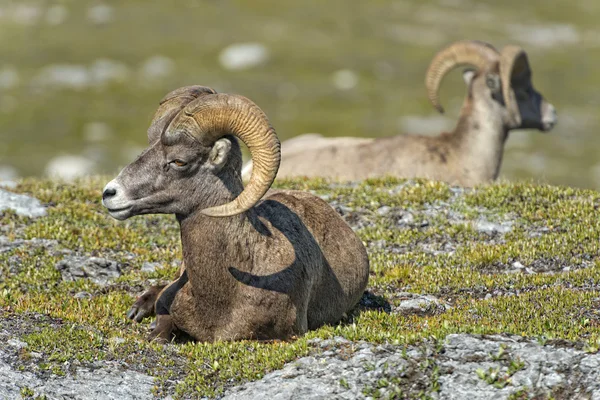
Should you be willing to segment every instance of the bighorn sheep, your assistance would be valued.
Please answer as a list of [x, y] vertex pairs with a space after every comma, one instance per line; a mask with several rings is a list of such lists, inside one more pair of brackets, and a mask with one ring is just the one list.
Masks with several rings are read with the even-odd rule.
[[[185, 267], [178, 278], [164, 289], [155, 287], [137, 300], [129, 314], [130, 318], [140, 319], [152, 312], [147, 305], [156, 302], [157, 324], [149, 338], [170, 341], [174, 327], [201, 341], [252, 339], [284, 339], [341, 319], [343, 315], [357, 304], [367, 284], [369, 265], [366, 251], [360, 239], [335, 211], [323, 200], [308, 193], [297, 191], [273, 191], [261, 201], [276, 176], [280, 160], [280, 142], [263, 111], [246, 97], [218, 93], [201, 85], [176, 89], [162, 100], [148, 131], [149, 147], [103, 189], [103, 203], [112, 217], [121, 220], [140, 214], [159, 213], [175, 214], [180, 226], [184, 263]], [[245, 189], [241, 179], [241, 151], [236, 137], [247, 145], [255, 162], [255, 169]]]
[[[443, 112], [437, 95], [441, 81], [455, 67], [466, 65], [474, 66], [476, 70], [466, 70], [463, 75], [468, 88], [468, 93], [461, 110], [459, 120], [453, 132], [443, 133], [437, 137], [405, 135], [373, 139], [365, 138], [324, 138], [316, 134], [298, 136], [282, 144], [282, 163], [277, 177], [318, 176], [346, 180], [356, 180], [387, 175], [410, 178], [421, 177], [467, 186], [471, 186], [496, 179], [499, 173], [503, 152], [503, 146], [510, 130], [532, 128], [548, 132], [556, 122], [555, 109], [532, 87], [531, 72], [525, 51], [517, 46], [506, 46], [500, 53], [491, 45], [477, 41], [458, 41], [436, 54], [427, 71], [425, 82], [429, 99], [438, 112]], [[249, 174], [253, 165], [250, 161], [244, 168], [243, 177]]]

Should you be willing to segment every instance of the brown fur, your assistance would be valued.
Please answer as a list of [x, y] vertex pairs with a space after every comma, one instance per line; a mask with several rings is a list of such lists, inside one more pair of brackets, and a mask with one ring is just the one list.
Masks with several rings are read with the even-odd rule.
[[[368, 258], [360, 240], [329, 205], [312, 195], [300, 192], [287, 191], [270, 194], [245, 216], [236, 219], [237, 236], [243, 240], [231, 240], [227, 227], [231, 225], [231, 221], [207, 217], [199, 214], [182, 221], [182, 243], [190, 281], [177, 295], [171, 309], [175, 325], [197, 339], [210, 341], [249, 338], [262, 339], [285, 338], [303, 333], [324, 324], [336, 322], [357, 303], [366, 285], [368, 274]], [[198, 235], [192, 227], [201, 227], [212, 235]], [[302, 221], [312, 221], [309, 227]]]

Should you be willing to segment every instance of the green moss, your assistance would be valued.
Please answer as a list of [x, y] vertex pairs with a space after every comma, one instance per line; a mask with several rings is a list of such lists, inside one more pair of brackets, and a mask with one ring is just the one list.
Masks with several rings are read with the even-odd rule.
[[[21, 182], [15, 191], [32, 194], [49, 206], [47, 217], [32, 220], [7, 212], [0, 213], [0, 221], [10, 229], [9, 238], [41, 238], [57, 240], [59, 246], [90, 255], [104, 256], [124, 262], [123, 276], [105, 290], [86, 280], [64, 283], [54, 265], [63, 257], [50, 248], [19, 247], [0, 254], [0, 307], [20, 316], [36, 311], [61, 322], [56, 326], [40, 325], [39, 331], [29, 332], [22, 338], [29, 344], [28, 350], [48, 355], [47, 370], [63, 374], [64, 361], [123, 360], [157, 377], [157, 393], [162, 393], [170, 379], [183, 379], [175, 390], [178, 397], [216, 396], [235, 382], [258, 379], [264, 374], [310, 352], [309, 339], [342, 336], [352, 340], [406, 344], [434, 338], [440, 341], [449, 333], [509, 333], [544, 339], [559, 338], [585, 342], [587, 351], [596, 351], [600, 345], [600, 314], [598, 310], [600, 279], [600, 223], [594, 215], [600, 201], [598, 192], [527, 184], [501, 184], [485, 186], [456, 197], [447, 185], [422, 181], [411, 183], [396, 179], [369, 180], [352, 187], [331, 184], [323, 180], [294, 180], [278, 182], [278, 187], [309, 190], [355, 209], [370, 223], [357, 232], [369, 248], [371, 275], [369, 289], [396, 306], [399, 291], [435, 294], [453, 305], [447, 312], [431, 316], [401, 315], [372, 310], [358, 312], [344, 324], [323, 327], [293, 341], [267, 343], [247, 341], [208, 344], [190, 343], [162, 347], [146, 342], [146, 326], [129, 322], [125, 315], [139, 287], [147, 284], [149, 279], [169, 280], [176, 270], [181, 254], [177, 225], [171, 216], [143, 216], [123, 222], [113, 221], [100, 206], [100, 190], [106, 179], [97, 178], [67, 185], [48, 181], [28, 180]], [[512, 230], [502, 236], [477, 231], [474, 222], [480, 218], [499, 222], [512, 220]], [[383, 205], [399, 207], [415, 216], [412, 224], [398, 224], [397, 217], [376, 212]], [[164, 266], [151, 273], [139, 271], [144, 261], [158, 261]], [[506, 273], [517, 260], [535, 273]], [[72, 295], [83, 290], [93, 297], [78, 299]], [[506, 373], [491, 384], [505, 384]], [[495, 371], [484, 371], [486, 381]], [[510, 372], [520, 366], [516, 360]]]

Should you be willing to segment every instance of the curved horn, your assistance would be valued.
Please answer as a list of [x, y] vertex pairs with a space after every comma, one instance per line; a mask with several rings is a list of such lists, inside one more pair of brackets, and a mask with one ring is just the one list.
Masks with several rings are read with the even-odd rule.
[[216, 91], [210, 88], [202, 86], [195, 85], [193, 86], [182, 87], [168, 93], [160, 102], [159, 108], [155, 113], [153, 119], [147, 132], [149, 144], [155, 142], [180, 110], [193, 100], [203, 95], [216, 93]]
[[440, 103], [438, 93], [441, 82], [445, 75], [453, 69], [460, 66], [466, 65], [470, 65], [474, 66], [478, 69], [482, 69], [491, 62], [498, 60], [499, 55], [496, 49], [489, 44], [479, 41], [459, 41], [450, 45], [437, 53], [430, 64], [426, 74], [425, 83], [429, 99], [432, 104], [440, 113], [444, 112], [443, 108]]
[[514, 110], [513, 98], [511, 95], [511, 82], [513, 75], [519, 75], [526, 71], [530, 71], [526, 53], [521, 47], [513, 45], [508, 45], [503, 48], [501, 53], [500, 70], [500, 74], [502, 85], [502, 92], [507, 110], [512, 111]]
[[204, 145], [211, 146], [220, 138], [229, 134], [235, 135], [245, 143], [251, 154], [253, 162], [253, 170], [249, 183], [236, 199], [226, 204], [209, 208], [201, 211], [206, 215], [218, 217], [232, 216], [243, 212], [249, 209], [260, 200], [270, 187], [278, 171], [280, 160], [280, 142], [267, 117], [261, 109], [250, 100], [242, 96], [226, 94], [211, 94], [197, 99], [186, 106], [175, 120], [170, 124], [166, 135], [170, 132], [185, 131], [197, 138]]

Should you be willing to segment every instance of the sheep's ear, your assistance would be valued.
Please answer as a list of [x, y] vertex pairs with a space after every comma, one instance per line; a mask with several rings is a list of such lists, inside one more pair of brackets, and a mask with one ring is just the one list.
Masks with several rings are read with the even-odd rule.
[[472, 69], [465, 69], [463, 72], [463, 79], [467, 86], [469, 86], [471, 83], [476, 74], [476, 70]]
[[215, 142], [211, 150], [208, 158], [208, 162], [212, 167], [214, 171], [218, 172], [225, 164], [228, 158], [231, 148], [231, 141], [226, 138], [221, 138]]

